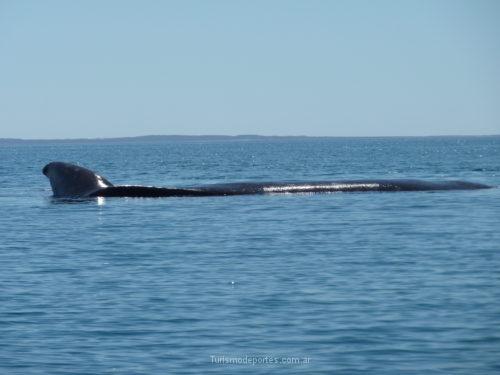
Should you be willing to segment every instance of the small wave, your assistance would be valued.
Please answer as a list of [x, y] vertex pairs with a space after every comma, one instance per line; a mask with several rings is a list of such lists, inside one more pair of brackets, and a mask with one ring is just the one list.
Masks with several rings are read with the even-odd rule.
[[477, 172], [500, 172], [500, 167], [487, 167], [485, 168], [476, 168], [472, 169], [472, 171]]

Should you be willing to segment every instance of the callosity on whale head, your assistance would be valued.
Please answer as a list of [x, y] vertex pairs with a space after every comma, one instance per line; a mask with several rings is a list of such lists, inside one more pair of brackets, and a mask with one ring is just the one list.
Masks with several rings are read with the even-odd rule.
[[49, 178], [54, 197], [73, 197], [77, 198], [82, 197], [86, 197], [99, 190], [107, 187], [114, 186], [108, 180], [90, 170], [73, 164], [62, 162], [52, 162], [43, 167], [43, 174]]

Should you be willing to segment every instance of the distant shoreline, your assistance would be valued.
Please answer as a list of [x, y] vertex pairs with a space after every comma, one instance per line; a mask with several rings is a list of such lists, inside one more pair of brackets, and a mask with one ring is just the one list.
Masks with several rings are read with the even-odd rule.
[[217, 142], [224, 141], [259, 141], [302, 140], [342, 139], [373, 139], [396, 138], [469, 138], [492, 137], [500, 137], [500, 133], [490, 135], [439, 135], [417, 136], [307, 136], [303, 135], [293, 136], [274, 136], [252, 135], [237, 135], [233, 136], [225, 135], [154, 135], [123, 137], [97, 138], [73, 138], [51, 139], [34, 139], [12, 138], [0, 138], [0, 144], [49, 143], [111, 143], [128, 142], [132, 143], [153, 142], [162, 142], [166, 141], [173, 142], [191, 142], [189, 141], [202, 142], [213, 141]]

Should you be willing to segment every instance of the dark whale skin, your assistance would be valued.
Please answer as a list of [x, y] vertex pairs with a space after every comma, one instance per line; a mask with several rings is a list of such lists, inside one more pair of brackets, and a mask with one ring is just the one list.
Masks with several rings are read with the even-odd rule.
[[483, 184], [461, 181], [454, 181], [432, 182], [416, 180], [345, 180], [347, 181], [297, 182], [267, 182], [263, 183], [247, 182], [207, 185], [195, 187], [177, 188], [141, 186], [110, 186], [93, 192], [89, 197], [177, 197], [222, 196], [261, 194], [298, 193], [323, 193], [346, 192], [363, 192], [367, 191], [380, 192], [413, 191], [463, 190], [483, 189], [491, 187]]
[[87, 168], [66, 162], [51, 162], [43, 168], [42, 173], [48, 177], [52, 188], [54, 197], [59, 198], [117, 197], [187, 197], [220, 196], [263, 194], [318, 193], [353, 192], [433, 191], [440, 190], [465, 190], [491, 188], [486, 185], [463, 181], [448, 181], [434, 182], [418, 180], [404, 179], [395, 180], [381, 179], [351, 180], [309, 182], [299, 181], [264, 182], [243, 182], [181, 187], [160, 187], [129, 185], [114, 185], [104, 177]]

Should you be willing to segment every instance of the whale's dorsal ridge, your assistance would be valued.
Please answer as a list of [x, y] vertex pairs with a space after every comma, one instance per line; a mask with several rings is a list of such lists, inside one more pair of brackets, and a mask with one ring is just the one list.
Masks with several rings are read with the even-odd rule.
[[43, 174], [48, 177], [55, 197], [88, 197], [93, 193], [101, 189], [114, 186], [107, 179], [88, 169], [74, 164], [63, 162], [52, 162], [43, 167]]
[[112, 197], [159, 197], [212, 196], [289, 193], [322, 193], [376, 191], [422, 191], [472, 189], [482, 189], [491, 187], [486, 185], [464, 181], [444, 181], [438, 182], [414, 180], [385, 180], [381, 179], [365, 180], [354, 180], [311, 182], [271, 182], [267, 183], [257, 182], [216, 184], [194, 187], [162, 187], [140, 186], [115, 186], [105, 178], [94, 172], [81, 166], [63, 162], [53, 162], [46, 165], [43, 169], [43, 173], [49, 178], [54, 197], [63, 198]]

